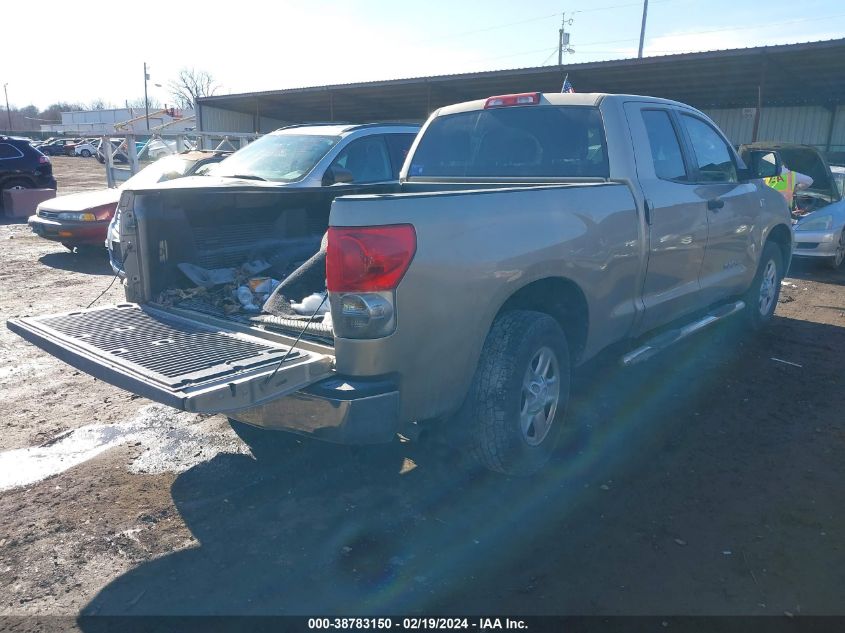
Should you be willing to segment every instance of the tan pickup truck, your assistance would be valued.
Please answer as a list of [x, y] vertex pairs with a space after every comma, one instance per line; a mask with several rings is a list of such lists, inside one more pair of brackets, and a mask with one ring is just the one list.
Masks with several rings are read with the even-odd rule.
[[[226, 413], [255, 445], [282, 429], [335, 442], [387, 442], [406, 425], [440, 418], [465, 427], [469, 451], [485, 466], [504, 473], [529, 473], [543, 467], [565, 426], [570, 377], [579, 365], [613, 342], [640, 340], [621, 360], [625, 365], [641, 361], [723, 317], [744, 318], [752, 331], [770, 321], [793, 247], [789, 212], [782, 197], [761, 182], [781, 166], [764, 152], [750, 152], [745, 165], [719, 130], [703, 113], [680, 103], [643, 96], [527, 93], [499, 96], [442, 108], [432, 114], [410, 149], [394, 193], [338, 197], [327, 219], [309, 217], [306, 209], [281, 203], [265, 182], [219, 182], [196, 187], [185, 181], [124, 193], [120, 203], [120, 243], [125, 263], [127, 304], [78, 312], [11, 320], [8, 327], [63, 360], [117, 386], [184, 410]], [[191, 285], [177, 266], [188, 262], [214, 268], [216, 255], [246, 258], [258, 239], [292, 240], [328, 230], [326, 277], [332, 327], [267, 317], [219, 314], [190, 303], [161, 303], [162, 292]]]

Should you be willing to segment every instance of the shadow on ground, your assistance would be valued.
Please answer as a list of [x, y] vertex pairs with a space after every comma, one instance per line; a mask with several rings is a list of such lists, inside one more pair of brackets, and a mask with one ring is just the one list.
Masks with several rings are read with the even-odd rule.
[[[220, 455], [180, 475], [172, 486], [173, 500], [198, 544], [136, 567], [102, 589], [81, 614], [412, 614], [416, 613], [603, 614], [660, 613], [676, 614], [781, 613], [798, 602], [809, 613], [841, 610], [839, 588], [845, 585], [843, 566], [831, 565], [828, 546], [843, 547], [843, 536], [828, 528], [827, 542], [817, 534], [826, 527], [802, 519], [809, 514], [843, 525], [841, 446], [830, 446], [820, 427], [842, 434], [843, 389], [836, 391], [813, 412], [778, 387], [788, 381], [814, 402], [833, 366], [810, 362], [815, 352], [804, 344], [822, 341], [845, 349], [844, 329], [777, 318], [772, 330], [756, 339], [744, 339], [727, 325], [634, 368], [621, 369], [614, 354], [590, 363], [575, 386], [571, 412], [572, 434], [542, 475], [514, 480], [476, 470], [461, 454], [432, 436], [419, 442], [361, 449], [295, 441], [274, 466], [264, 466], [245, 455]], [[808, 471], [815, 476], [812, 506], [804, 493]], [[773, 355], [791, 358], [803, 369], [770, 361]]]
[[791, 262], [790, 268], [787, 276], [790, 278], [823, 283], [832, 283], [840, 285], [845, 285], [845, 265], [836, 270], [825, 265], [823, 261], [820, 261], [809, 258], [802, 258], [794, 257]]
[[60, 251], [48, 253], [39, 257], [39, 262], [47, 266], [58, 269], [96, 275], [114, 275], [109, 263], [107, 252], [105, 248], [85, 248], [78, 252]]

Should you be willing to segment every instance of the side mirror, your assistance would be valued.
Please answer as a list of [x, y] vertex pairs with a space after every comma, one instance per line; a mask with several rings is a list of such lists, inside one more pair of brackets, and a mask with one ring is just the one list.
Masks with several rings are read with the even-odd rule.
[[335, 165], [328, 168], [324, 175], [322, 182], [324, 186], [328, 186], [338, 184], [352, 183], [354, 180], [354, 176], [351, 171]]
[[778, 153], [764, 150], [753, 150], [748, 153], [747, 160], [748, 164], [747, 173], [748, 179], [758, 179], [777, 177], [781, 173], [782, 162]]

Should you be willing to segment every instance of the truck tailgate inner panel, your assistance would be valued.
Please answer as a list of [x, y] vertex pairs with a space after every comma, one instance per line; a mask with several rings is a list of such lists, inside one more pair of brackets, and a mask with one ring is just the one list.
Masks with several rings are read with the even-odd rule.
[[[130, 366], [164, 386], [173, 388], [199, 382], [278, 361], [288, 352], [288, 347], [235, 332], [219, 331], [211, 326], [166, 314], [145, 310], [136, 305], [123, 305], [97, 310], [36, 318], [32, 319], [70, 341], [95, 349], [100, 355], [107, 354], [117, 362]], [[295, 350], [287, 357], [290, 361], [301, 354]]]

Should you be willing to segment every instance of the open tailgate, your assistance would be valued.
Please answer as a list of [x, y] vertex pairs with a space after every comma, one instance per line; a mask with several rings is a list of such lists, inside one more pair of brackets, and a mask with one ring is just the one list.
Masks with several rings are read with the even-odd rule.
[[296, 348], [287, 357], [272, 379], [267, 380], [291, 348], [282, 337], [264, 332], [259, 336], [198, 321], [145, 305], [122, 304], [60, 314], [13, 319], [6, 323], [9, 329], [67, 363], [104, 381], [150, 399], [185, 411], [215, 413], [233, 411], [258, 405], [294, 392], [330, 374], [333, 360], [330, 355]]

